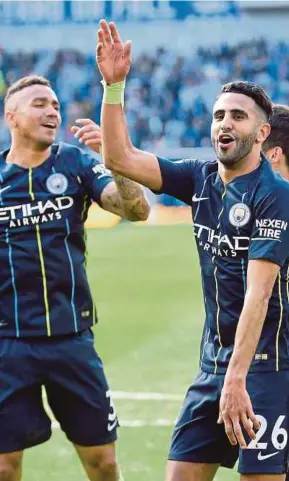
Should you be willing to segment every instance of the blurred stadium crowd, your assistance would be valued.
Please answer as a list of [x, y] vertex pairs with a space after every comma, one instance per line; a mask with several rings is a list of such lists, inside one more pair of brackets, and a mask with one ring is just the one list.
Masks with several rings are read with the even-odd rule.
[[[289, 44], [282, 42], [272, 44], [263, 39], [242, 43], [233, 47], [226, 44], [213, 46], [208, 49], [200, 48], [190, 56], [172, 53], [164, 47], [157, 49], [153, 55], [144, 53], [134, 59], [126, 90], [126, 110], [134, 144], [143, 149], [160, 150], [183, 147], [205, 147], [210, 145], [210, 121], [212, 104], [223, 83], [236, 79], [241, 79], [254, 81], [262, 85], [275, 102], [289, 104]], [[10, 139], [3, 123], [3, 101], [7, 87], [19, 77], [33, 73], [48, 77], [60, 100], [62, 107], [63, 123], [60, 135], [63, 140], [74, 143], [70, 128], [76, 118], [87, 117], [99, 122], [102, 94], [102, 88], [93, 55], [89, 56], [74, 50], [43, 51], [39, 50], [28, 54], [23, 52], [9, 53], [2, 49], [0, 53], [0, 148], [6, 147]]]

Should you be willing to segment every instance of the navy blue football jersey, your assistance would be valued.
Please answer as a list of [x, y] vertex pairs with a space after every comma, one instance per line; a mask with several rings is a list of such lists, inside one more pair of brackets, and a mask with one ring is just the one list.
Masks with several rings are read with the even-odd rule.
[[246, 277], [248, 261], [252, 259], [266, 259], [281, 266], [270, 301], [260, 341], [251, 367], [252, 371], [289, 369], [289, 363], [289, 283], [289, 184], [273, 171], [267, 159], [262, 156], [260, 166], [250, 173], [237, 177], [227, 184], [223, 183], [218, 173], [217, 161], [184, 160], [176, 162], [158, 158], [163, 181], [162, 192], [175, 197], [191, 206], [194, 226], [194, 233], [199, 255], [205, 310], [205, 321], [200, 354], [200, 366], [205, 371], [215, 373], [225, 373], [232, 353], [236, 329], [244, 301], [246, 290]]
[[50, 157], [40, 166], [33, 168], [24, 168], [14, 164], [9, 164], [5, 161], [8, 151], [0, 153], [0, 258], [1, 272], [0, 295], [0, 336], [10, 337], [63, 335], [77, 332], [85, 329], [95, 323], [97, 318], [86, 274], [86, 250], [84, 224], [90, 204], [94, 200], [100, 204], [100, 195], [105, 186], [113, 180], [109, 171], [91, 155], [79, 148], [63, 143], [53, 145]]

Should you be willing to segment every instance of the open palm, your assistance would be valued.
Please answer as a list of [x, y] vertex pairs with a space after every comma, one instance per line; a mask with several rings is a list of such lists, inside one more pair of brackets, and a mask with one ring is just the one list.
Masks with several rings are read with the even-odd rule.
[[119, 82], [125, 79], [130, 69], [131, 63], [131, 42], [127, 41], [123, 44], [117, 29], [113, 22], [108, 23], [104, 20], [100, 20], [100, 28], [97, 33], [98, 38], [98, 42], [96, 50], [96, 59], [101, 74], [106, 83], [109, 84]]

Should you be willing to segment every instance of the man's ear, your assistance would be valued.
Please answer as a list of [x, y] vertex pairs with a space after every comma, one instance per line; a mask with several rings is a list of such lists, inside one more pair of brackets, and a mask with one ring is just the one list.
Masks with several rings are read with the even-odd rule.
[[268, 159], [269, 159], [271, 164], [277, 166], [281, 162], [283, 155], [283, 151], [281, 147], [277, 146], [270, 148], [265, 154]]
[[13, 128], [16, 126], [16, 116], [14, 111], [6, 111], [5, 114], [5, 120], [11, 130]]
[[263, 123], [261, 126], [257, 136], [256, 142], [259, 143], [264, 143], [267, 138], [269, 135], [271, 131], [271, 127], [270, 124], [266, 123]]

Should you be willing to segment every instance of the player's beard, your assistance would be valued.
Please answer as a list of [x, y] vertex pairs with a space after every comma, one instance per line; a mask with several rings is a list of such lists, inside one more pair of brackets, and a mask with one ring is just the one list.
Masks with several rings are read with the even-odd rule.
[[18, 130], [18, 134], [20, 138], [22, 143], [27, 146], [31, 147], [35, 150], [40, 152], [44, 151], [52, 145], [55, 141], [55, 135], [45, 135], [41, 134], [38, 129], [31, 132], [30, 126], [26, 127]]
[[32, 146], [33, 150], [40, 152], [42, 152], [48, 149], [54, 142], [52, 138], [51, 140], [49, 139], [42, 138], [36, 137], [38, 138], [34, 138], [30, 139], [29, 145]]
[[55, 142], [55, 138], [56, 136], [55, 132], [51, 133], [47, 132], [47, 135], [43, 135], [38, 132], [37, 132], [35, 136], [35, 141], [36, 143], [38, 151], [45, 150], [49, 147]]
[[219, 145], [217, 140], [213, 142], [214, 149], [217, 155], [219, 161], [225, 166], [229, 167], [237, 163], [246, 157], [252, 150], [254, 145], [257, 138], [257, 132], [254, 132], [246, 136], [240, 137], [234, 137], [235, 139], [234, 145], [232, 149], [222, 149]]
[[52, 145], [55, 141], [55, 137], [54, 135], [50, 137], [51, 136], [44, 136], [38, 134], [37, 132], [35, 136], [30, 136], [30, 140], [32, 141], [34, 145], [34, 149], [40, 152], [44, 151]]
[[47, 148], [51, 147], [51, 146], [54, 142], [54, 140], [50, 140], [40, 139], [37, 143], [37, 150], [42, 151], [46, 150]]

